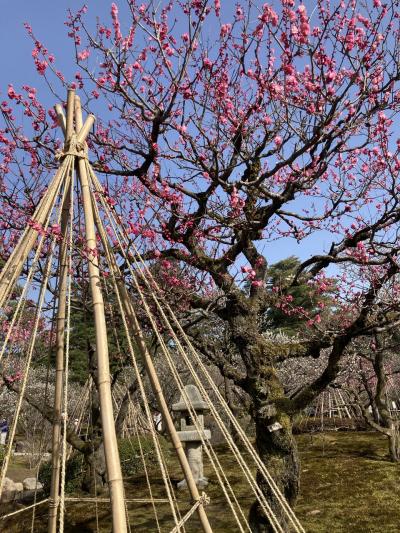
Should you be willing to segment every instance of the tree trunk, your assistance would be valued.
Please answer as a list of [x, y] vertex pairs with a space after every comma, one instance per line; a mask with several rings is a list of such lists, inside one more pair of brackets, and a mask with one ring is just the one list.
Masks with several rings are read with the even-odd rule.
[[372, 415], [375, 422], [375, 423], [380, 424], [381, 422], [378, 408], [377, 407], [375, 402], [374, 401], [371, 405], [372, 409]]
[[82, 489], [94, 496], [102, 494], [106, 486], [106, 469], [103, 443], [96, 450], [92, 452], [91, 457], [85, 456], [85, 474], [82, 483]]
[[[266, 467], [290, 506], [294, 506], [299, 490], [299, 460], [297, 446], [292, 434], [292, 422], [290, 416], [284, 410], [287, 400], [284, 389], [275, 368], [275, 357], [280, 354], [280, 347], [267, 342], [264, 336], [259, 332], [257, 315], [253, 312], [247, 315], [243, 312], [232, 313], [230, 318], [231, 330], [231, 337], [240, 352], [247, 370], [246, 391], [252, 399], [252, 417], [254, 421], [256, 430], [256, 448], [261, 460]], [[257, 472], [257, 481], [268, 503], [284, 531], [289, 531], [286, 518], [279, 503], [261, 474]], [[249, 521], [253, 533], [269, 533], [274, 531], [258, 502], [255, 502], [250, 510]]]
[[[225, 400], [230, 410], [237, 420], [239, 417], [239, 408], [235, 404], [233, 397], [232, 387], [230, 381], [224, 376], [224, 386]], [[237, 444], [241, 444], [241, 440], [233, 424], [229, 421], [228, 425], [229, 427], [229, 431], [231, 435]]]
[[390, 458], [392, 462], [400, 462], [400, 435], [398, 429], [395, 425], [396, 424], [392, 424], [390, 435], [388, 436], [389, 444], [389, 450]]
[[[284, 414], [276, 416], [271, 421], [261, 414], [256, 416], [255, 422], [256, 426], [256, 446], [261, 459], [291, 507], [295, 504], [299, 490], [299, 457], [296, 442], [293, 436], [290, 418]], [[249, 518], [252, 533], [269, 533], [274, 531], [257, 501], [251, 507]], [[286, 519], [281, 507], [261, 474], [257, 472], [257, 481], [269, 504], [284, 530], [289, 531]], [[271, 432], [267, 427], [277, 422], [283, 427]]]

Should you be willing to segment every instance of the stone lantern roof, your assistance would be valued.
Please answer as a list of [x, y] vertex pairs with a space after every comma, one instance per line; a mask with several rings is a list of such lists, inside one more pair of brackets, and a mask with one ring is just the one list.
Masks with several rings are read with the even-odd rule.
[[[198, 389], [195, 385], [185, 385], [185, 391], [195, 411], [204, 411], [208, 410], [208, 406], [206, 402], [202, 398]], [[172, 405], [172, 410], [180, 412], [188, 412], [189, 410], [185, 401], [185, 400], [182, 394], [180, 400], [176, 403]]]

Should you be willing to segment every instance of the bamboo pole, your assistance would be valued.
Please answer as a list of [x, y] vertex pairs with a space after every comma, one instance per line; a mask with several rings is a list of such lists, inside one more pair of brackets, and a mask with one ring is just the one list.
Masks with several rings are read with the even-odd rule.
[[69, 87], [67, 94], [67, 105], [66, 124], [65, 128], [67, 133], [65, 135], [67, 146], [71, 139], [74, 132], [74, 117], [75, 95], [75, 91]]
[[[126, 533], [127, 529], [123, 481], [120, 463], [114, 420], [112, 403], [107, 336], [104, 305], [100, 281], [100, 275], [97, 256], [95, 252], [97, 248], [90, 188], [84, 159], [80, 158], [78, 163], [79, 177], [81, 186], [86, 232], [86, 248], [93, 251], [88, 259], [89, 278], [92, 296], [96, 335], [96, 350], [98, 370], [98, 387], [106, 464], [113, 520], [113, 533]], [[82, 123], [82, 117], [79, 97], [75, 97], [75, 115], [77, 130]], [[79, 133], [78, 137], [81, 143], [85, 140]]]
[[[122, 294], [122, 300], [126, 309], [127, 316], [132, 328], [132, 333], [136, 341], [143, 359], [149, 380], [157, 400], [160, 412], [163, 416], [164, 422], [174, 447], [188, 487], [193, 502], [198, 502], [200, 499], [200, 495], [187, 459], [184, 449], [180, 440], [167, 404], [150, 354], [148, 350], [135, 312], [131, 301], [124, 286]], [[213, 533], [203, 504], [201, 503], [197, 509], [198, 516], [204, 533]]]
[[[23, 264], [30, 252], [37, 237], [37, 232], [32, 228], [26, 227], [17, 245], [0, 274], [0, 308], [7, 297], [7, 290], [20, 274]], [[54, 195], [57, 191], [57, 184], [69, 163], [65, 158], [60, 167], [56, 173], [47, 191], [40, 201], [31, 218], [40, 223], [47, 219], [48, 214], [49, 204], [52, 205], [54, 200]], [[66, 137], [66, 121], [61, 104], [56, 104], [55, 109], [59, 124]]]
[[[52, 471], [49, 504], [48, 533], [56, 533], [57, 529], [57, 519], [59, 503], [60, 475], [61, 425], [62, 397], [64, 378], [64, 348], [65, 334], [66, 302], [68, 267], [68, 250], [67, 229], [71, 205], [71, 180], [70, 180], [64, 203], [62, 210], [61, 227], [61, 234], [63, 238], [60, 245], [59, 281], [58, 296], [58, 304], [56, 322], [56, 369], [53, 418], [52, 437]], [[74, 93], [68, 90], [67, 111], [70, 115], [67, 119], [67, 123], [73, 125], [73, 115]], [[73, 132], [73, 128], [69, 127], [69, 137], [67, 137], [67, 129], [60, 124], [65, 135], [65, 141], [64, 146], [66, 147], [69, 142]], [[72, 167], [71, 173], [75, 171]], [[65, 375], [65, 379], [69, 378]]]
[[66, 119], [63, 110], [62, 106], [59, 104], [54, 105], [54, 109], [56, 113], [58, 121], [58, 124], [62, 130], [65, 138], [66, 136]]
[[352, 419], [352, 417], [344, 399], [340, 390], [338, 392], [340, 400], [341, 400], [343, 407], [344, 408], [349, 419]]
[[51, 480], [48, 529], [49, 533], [56, 533], [57, 517], [59, 501], [60, 461], [61, 425], [62, 396], [64, 377], [64, 342], [65, 336], [66, 300], [68, 265], [66, 230], [70, 208], [70, 190], [68, 190], [63, 208], [61, 226], [61, 233], [64, 237], [60, 246], [59, 292], [56, 325], [56, 372], [55, 383], [53, 424], [52, 433], [52, 475]]
[[[80, 127], [79, 131], [77, 128], [77, 143], [84, 143], [84, 142], [88, 135], [95, 121], [95, 119], [94, 115], [88, 115], [84, 124], [82, 126], [82, 120], [80, 120]], [[80, 108], [80, 100], [78, 103], [78, 97], [75, 98], [76, 106]]]
[[321, 404], [321, 430], [324, 431], [324, 396], [325, 392], [322, 393]]
[[[183, 447], [179, 437], [162, 390], [153, 362], [152, 358], [149, 352], [132, 303], [125, 285], [122, 280], [114, 255], [106, 252], [109, 250], [108, 243], [103, 225], [95, 210], [94, 211], [96, 225], [110, 264], [110, 268], [113, 270], [119, 294], [129, 323], [132, 329], [132, 334], [139, 348], [152, 389], [156, 397], [160, 412], [163, 416], [164, 422], [174, 447], [187, 484], [190, 495], [194, 503], [198, 502], [201, 498]], [[203, 504], [201, 502], [197, 509], [198, 516], [204, 533], [213, 533]]]
[[[33, 227], [27, 227], [23, 233], [17, 245], [1, 271], [0, 278], [0, 308], [2, 307], [14, 284], [21, 273], [23, 265], [32, 249], [39, 233]], [[66, 158], [55, 175], [48, 189], [42, 198], [32, 217], [35, 222], [44, 225], [53, 207], [54, 201], [65, 173], [70, 163]]]

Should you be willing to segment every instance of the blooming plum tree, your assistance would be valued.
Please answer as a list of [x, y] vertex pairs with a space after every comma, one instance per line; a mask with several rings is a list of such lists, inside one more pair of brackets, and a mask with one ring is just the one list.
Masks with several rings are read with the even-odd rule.
[[[73, 43], [78, 70], [72, 85], [86, 95], [85, 107], [102, 116], [89, 140], [93, 168], [104, 177], [107, 202], [116, 210], [129, 235], [139, 243], [147, 261], [155, 261], [167, 276], [172, 260], [187, 273], [186, 305], [221, 320], [235, 356], [207, 345], [209, 337], [195, 338], [226, 378], [232, 380], [251, 397], [258, 451], [291, 505], [296, 501], [299, 484], [299, 464], [291, 427], [291, 417], [314, 399], [337, 376], [340, 361], [354, 338], [393, 328], [399, 319], [399, 199], [400, 143], [394, 125], [400, 107], [399, 32], [399, 1], [319, 0], [312, 9], [294, 0], [275, 0], [269, 3], [246, 1], [223, 7], [219, 1], [190, 0], [138, 3], [131, 1], [111, 5], [110, 20], [92, 25], [86, 8], [67, 17], [68, 34]], [[6, 257], [43, 191], [45, 170], [51, 167], [61, 143], [55, 132], [56, 115], [39, 103], [35, 89], [27, 86], [18, 91], [11, 85], [0, 108], [6, 125], [0, 132], [3, 161], [0, 166], [2, 255]], [[270, 251], [280, 246], [287, 252], [296, 242], [303, 258], [309, 253], [308, 237], [317, 237], [316, 251], [301, 263], [287, 284], [288, 290], [270, 290], [265, 284]], [[280, 361], [294, 357], [319, 357], [323, 350], [330, 354], [321, 372], [291, 397], [286, 396], [275, 367]], [[299, 342], [277, 345], [262, 332], [262, 318], [274, 306], [304, 320]], [[46, 78], [54, 92], [67, 83], [57, 67], [57, 61], [26, 25], [34, 44], [33, 57], [38, 73]], [[289, 288], [306, 279], [320, 300], [311, 310], [299, 309], [291, 299]], [[270, 526], [256, 504], [250, 513], [254, 531], [269, 531]], [[321, 318], [325, 295], [335, 299], [336, 314], [328, 323]], [[15, 111], [19, 106], [31, 121], [32, 129], [24, 131], [16, 124]], [[260, 483], [278, 515], [278, 507], [260, 477]], [[170, 284], [182, 283], [182, 277], [171, 274]]]

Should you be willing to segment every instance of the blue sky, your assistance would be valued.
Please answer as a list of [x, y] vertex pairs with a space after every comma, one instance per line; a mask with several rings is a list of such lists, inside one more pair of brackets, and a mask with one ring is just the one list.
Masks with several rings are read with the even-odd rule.
[[[1, 56], [0, 83], [0, 89], [2, 96], [7, 89], [8, 83], [13, 82], [17, 87], [25, 83], [34, 85], [43, 90], [43, 97], [46, 93], [43, 82], [37, 74], [31, 56], [33, 45], [23, 26], [23, 22], [29, 22], [38, 38], [55, 54], [64, 72], [74, 72], [72, 45], [66, 37], [67, 29], [64, 25], [68, 8], [75, 9], [81, 7], [84, 2], [75, 0], [12, 0], [2, 0], [2, 15], [0, 21], [0, 45], [3, 52]], [[90, 2], [88, 4], [96, 5], [96, 11], [104, 13], [109, 11], [110, 2], [106, 1]]]
[[[24, 84], [32, 85], [38, 89], [38, 96], [40, 101], [50, 108], [55, 103], [53, 95], [49, 91], [43, 79], [36, 71], [31, 55], [33, 44], [22, 24], [27, 21], [32, 27], [34, 34], [56, 57], [56, 67], [72, 80], [77, 69], [74, 64], [74, 52], [71, 40], [67, 38], [67, 29], [64, 23], [67, 17], [68, 8], [76, 12], [85, 2], [89, 9], [88, 19], [93, 22], [96, 15], [103, 19], [109, 19], [112, 0], [87, 1], [79, 0], [2, 0], [2, 15], [0, 21], [0, 46], [3, 51], [0, 62], [0, 101], [6, 95], [8, 84], [11, 83], [17, 88]], [[267, 243], [265, 253], [268, 261], [272, 263], [290, 255], [297, 255], [302, 259], [306, 259], [314, 253], [329, 249], [331, 242], [331, 236], [326, 232], [318, 232], [303, 241], [298, 245], [294, 239], [286, 239], [273, 243]], [[122, 11], [125, 2], [117, 1]], [[226, 8], [228, 4], [223, 4], [228, 0], [224, 0], [222, 4]], [[260, 243], [260, 249], [263, 249], [263, 243]], [[229, 1], [231, 8], [234, 4]], [[124, 21], [121, 16], [122, 26]]]

